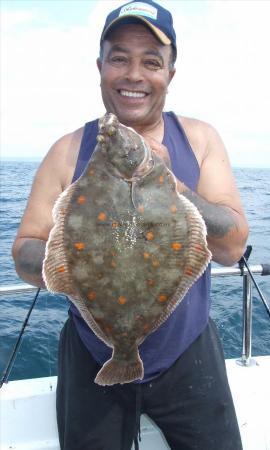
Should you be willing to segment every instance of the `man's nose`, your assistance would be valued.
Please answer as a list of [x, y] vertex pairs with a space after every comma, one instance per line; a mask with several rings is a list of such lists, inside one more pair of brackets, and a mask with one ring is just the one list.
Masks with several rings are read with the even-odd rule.
[[135, 82], [142, 81], [144, 77], [143, 72], [143, 67], [140, 61], [134, 58], [130, 63], [126, 75], [129, 80]]

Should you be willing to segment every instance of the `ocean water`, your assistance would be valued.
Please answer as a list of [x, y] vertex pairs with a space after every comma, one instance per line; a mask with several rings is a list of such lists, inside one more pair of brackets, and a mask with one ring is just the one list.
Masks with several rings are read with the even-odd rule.
[[[29, 323], [25, 330], [22, 342], [10, 375], [10, 380], [57, 375], [57, 347], [60, 330], [67, 317], [67, 302], [64, 296], [55, 296], [43, 291], [39, 296], [38, 301], [31, 315]], [[11, 247], [27, 201], [33, 179], [39, 163], [31, 161], [2, 161], [0, 166], [1, 174], [0, 217], [0, 286], [12, 285], [21, 283], [16, 274], [11, 255]], [[249, 262], [253, 264], [270, 263], [270, 169], [244, 169], [236, 168], [234, 172], [250, 227], [250, 233], [248, 244], [252, 245], [253, 249]], [[222, 341], [226, 358], [240, 357], [242, 349], [242, 278], [238, 277], [212, 278], [212, 308], [211, 315], [218, 327]], [[14, 346], [33, 298], [33, 294], [11, 294], [0, 297], [0, 376], [4, 369]], [[253, 336], [252, 355], [265, 355], [270, 353], [270, 320], [254, 287], [253, 318]], [[256, 276], [256, 280], [270, 305], [270, 277]]]

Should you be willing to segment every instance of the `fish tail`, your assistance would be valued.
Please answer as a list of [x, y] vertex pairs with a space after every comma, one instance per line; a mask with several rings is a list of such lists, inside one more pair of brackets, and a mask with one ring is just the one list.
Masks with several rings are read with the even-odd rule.
[[136, 358], [132, 358], [132, 360], [127, 360], [115, 358], [115, 351], [111, 359], [106, 362], [98, 373], [95, 379], [96, 383], [103, 386], [107, 385], [122, 384], [131, 382], [143, 378], [144, 372], [143, 364], [139, 355], [138, 350], [136, 350]]

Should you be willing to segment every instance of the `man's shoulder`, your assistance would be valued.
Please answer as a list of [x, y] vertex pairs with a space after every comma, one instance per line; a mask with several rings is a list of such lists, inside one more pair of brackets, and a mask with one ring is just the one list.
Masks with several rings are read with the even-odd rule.
[[180, 115], [176, 115], [179, 121], [183, 128], [189, 142], [191, 146], [200, 166], [206, 155], [208, 142], [211, 140], [212, 136], [217, 133], [214, 127], [210, 124], [205, 121], [195, 118], [188, 117]]
[[78, 156], [82, 139], [84, 127], [82, 127], [71, 132], [66, 134], [61, 137], [53, 144], [44, 158], [39, 168], [37, 175], [42, 177], [48, 173], [53, 171], [58, 176], [54, 176], [60, 180], [62, 186], [67, 187], [70, 183], [72, 179]]
[[85, 129], [90, 126], [90, 127], [96, 123], [98, 119], [94, 119], [94, 120], [87, 122], [86, 124], [79, 128], [71, 132], [64, 135], [57, 140], [52, 146], [53, 152], [62, 154], [65, 151], [71, 154], [75, 153], [78, 154], [82, 140]]
[[84, 127], [81, 127], [60, 137], [52, 146], [53, 151], [57, 153], [57, 152], [70, 151], [76, 149], [74, 148], [78, 146], [78, 142], [80, 144], [83, 135]]
[[70, 165], [75, 165], [79, 151], [83, 135], [84, 127], [82, 127], [75, 130], [60, 137], [51, 147], [46, 157], [48, 159], [53, 162], [54, 161], [64, 162]]
[[215, 130], [213, 126], [209, 123], [203, 120], [191, 117], [184, 116], [180, 115], [176, 115], [179, 121], [185, 130], [187, 130], [191, 133], [201, 134], [203, 138], [204, 137], [209, 133], [213, 132]]

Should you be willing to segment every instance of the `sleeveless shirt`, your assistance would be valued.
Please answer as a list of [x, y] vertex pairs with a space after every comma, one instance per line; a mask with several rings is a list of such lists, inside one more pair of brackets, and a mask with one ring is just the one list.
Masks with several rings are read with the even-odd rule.
[[[196, 339], [202, 332], [208, 323], [210, 306], [210, 264], [205, 272], [193, 285], [189, 290], [182, 301], [164, 323], [155, 331], [149, 335], [139, 347], [139, 353], [144, 365], [144, 380], [134, 382], [146, 382], [160, 375], [170, 367], [179, 357]], [[200, 173], [199, 165], [185, 133], [179, 121], [173, 112], [163, 112], [164, 132], [163, 144], [167, 147], [170, 157], [172, 170], [176, 177], [192, 190], [196, 191]], [[70, 312], [81, 340], [97, 362], [102, 365], [112, 356], [112, 349], [97, 337], [84, 321], [76, 307], [71, 303]], [[73, 178], [73, 183], [81, 175], [89, 160], [96, 145], [96, 137], [98, 133], [98, 119], [85, 124], [81, 145]]]

